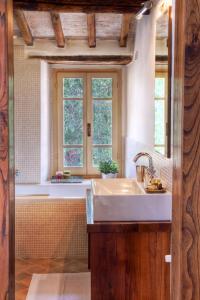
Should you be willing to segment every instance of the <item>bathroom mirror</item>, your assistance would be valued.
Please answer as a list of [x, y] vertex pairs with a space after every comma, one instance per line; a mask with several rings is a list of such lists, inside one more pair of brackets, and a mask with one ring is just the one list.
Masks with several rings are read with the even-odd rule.
[[159, 6], [158, 16], [156, 22], [156, 34], [155, 69], [155, 126], [154, 147], [156, 151], [169, 158], [171, 155], [171, 72], [171, 63], [172, 41], [172, 33], [171, 10], [171, 6]]

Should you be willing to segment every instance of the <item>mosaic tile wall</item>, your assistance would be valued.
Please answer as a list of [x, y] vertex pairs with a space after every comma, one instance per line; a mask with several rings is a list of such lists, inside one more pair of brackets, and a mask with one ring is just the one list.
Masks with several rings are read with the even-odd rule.
[[155, 168], [157, 172], [157, 176], [161, 178], [166, 184], [169, 191], [172, 191], [172, 175], [173, 163], [172, 159], [169, 159], [165, 157], [154, 151], [150, 152], [150, 153], [152, 156]]
[[40, 64], [39, 60], [33, 60], [27, 59], [24, 55], [24, 46], [14, 46], [14, 82], [15, 104], [15, 163], [16, 167], [19, 171], [19, 176], [16, 177], [16, 183], [40, 183]]
[[31, 258], [60, 258], [87, 257], [87, 243], [86, 220], [85, 199], [57, 199], [37, 196], [29, 198], [21, 197], [16, 199], [16, 257]]

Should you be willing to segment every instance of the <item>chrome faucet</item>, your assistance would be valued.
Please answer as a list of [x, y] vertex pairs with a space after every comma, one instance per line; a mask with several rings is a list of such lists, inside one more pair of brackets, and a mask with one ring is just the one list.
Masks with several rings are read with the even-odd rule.
[[142, 157], [147, 157], [149, 161], [149, 167], [147, 168], [147, 172], [149, 176], [151, 179], [155, 177], [154, 176], [156, 172], [153, 165], [153, 160], [150, 154], [146, 152], [141, 152], [139, 153], [134, 157], [133, 161], [136, 163], [139, 158]]

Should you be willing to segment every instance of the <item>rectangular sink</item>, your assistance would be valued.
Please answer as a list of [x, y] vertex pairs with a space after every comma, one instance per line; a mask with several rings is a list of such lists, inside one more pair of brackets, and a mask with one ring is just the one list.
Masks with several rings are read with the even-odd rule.
[[114, 195], [118, 196], [125, 195], [139, 195], [144, 194], [144, 192], [138, 184], [136, 180], [130, 179], [97, 179], [92, 181], [93, 194], [96, 196], [105, 196]]
[[170, 221], [172, 216], [172, 196], [170, 192], [163, 194], [147, 194], [143, 188], [142, 185], [138, 184], [136, 179], [125, 179], [98, 179], [92, 180], [93, 207], [94, 213], [94, 221]]

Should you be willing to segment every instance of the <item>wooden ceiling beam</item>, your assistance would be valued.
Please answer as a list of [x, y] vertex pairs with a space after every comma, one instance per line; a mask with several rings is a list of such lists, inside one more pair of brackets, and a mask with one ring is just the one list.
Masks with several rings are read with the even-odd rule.
[[124, 14], [122, 18], [123, 18], [122, 21], [121, 33], [120, 38], [120, 47], [125, 47], [127, 46], [128, 36], [130, 28], [131, 22], [133, 15], [134, 14], [126, 13], [128, 14]]
[[156, 62], [165, 63], [169, 64], [168, 63], [168, 55], [156, 55]]
[[65, 46], [65, 39], [63, 31], [60, 17], [59, 13], [55, 12], [51, 12], [50, 15], [51, 13], [51, 18], [52, 24], [54, 31], [57, 44], [58, 47], [60, 48], [64, 48]]
[[88, 14], [87, 16], [87, 20], [88, 34], [88, 44], [90, 48], [95, 48], [96, 46], [96, 28], [95, 15], [93, 12], [92, 14]]
[[88, 13], [119, 13], [117, 14], [126, 13], [137, 13], [141, 8], [143, 6], [144, 0], [117, 0], [113, 1], [109, 0], [78, 0], [36, 0], [32, 1], [28, 0], [13, 0], [14, 8], [32, 11], [49, 11], [79, 13], [77, 12]]
[[13, 11], [15, 12], [14, 13], [15, 19], [20, 31], [25, 43], [29, 46], [33, 46], [33, 37], [32, 35], [28, 24], [23, 11], [18, 9]]
[[103, 65], [101, 64], [108, 65], [126, 65], [132, 62], [133, 57], [131, 56], [90, 56], [48, 56], [34, 55], [30, 55], [29, 58], [32, 59], [39, 59], [48, 61], [50, 63], [55, 64], [63, 63], [72, 64], [77, 64], [88, 65], [92, 64], [97, 65]]

